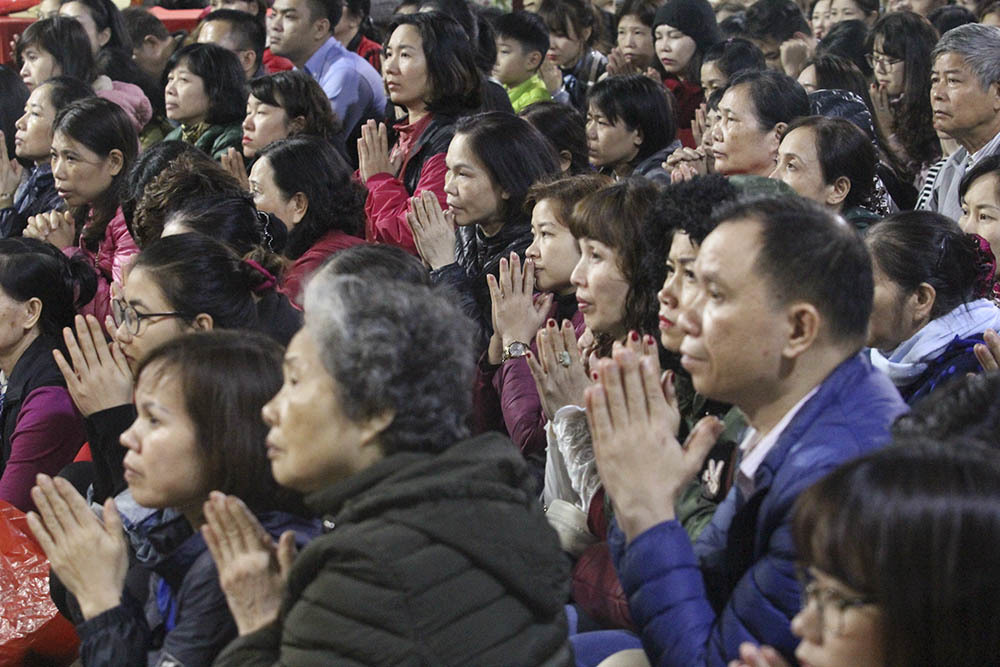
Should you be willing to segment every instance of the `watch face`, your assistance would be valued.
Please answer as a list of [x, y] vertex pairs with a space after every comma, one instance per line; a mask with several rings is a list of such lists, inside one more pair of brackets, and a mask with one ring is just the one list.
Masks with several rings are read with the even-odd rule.
[[521, 357], [526, 355], [529, 347], [525, 344], [520, 342], [512, 342], [508, 347], [508, 356], [512, 358], [517, 357]]

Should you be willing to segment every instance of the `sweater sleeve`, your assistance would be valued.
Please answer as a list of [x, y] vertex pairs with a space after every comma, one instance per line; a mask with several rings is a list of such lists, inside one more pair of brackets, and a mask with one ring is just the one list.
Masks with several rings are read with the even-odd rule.
[[121, 604], [77, 625], [77, 631], [81, 639], [80, 650], [81, 662], [88, 667], [95, 667], [117, 665], [143, 665], [147, 663], [147, 650], [152, 641], [152, 635], [140, 604], [127, 593], [123, 593]]
[[97, 412], [86, 418], [84, 422], [93, 460], [95, 475], [93, 501], [102, 504], [106, 498], [115, 496], [125, 488], [123, 461], [126, 451], [119, 441], [120, 436], [134, 422], [137, 413], [133, 404], [130, 403]]
[[82, 418], [76, 410], [66, 389], [58, 386], [44, 386], [31, 392], [21, 406], [11, 441], [11, 453], [0, 479], [0, 499], [7, 501], [24, 511], [31, 511], [36, 509], [30, 497], [30, 490], [35, 483], [35, 477], [39, 473], [54, 475], [71, 462], [84, 442], [84, 428]]
[[413, 254], [417, 254], [412, 232], [406, 219], [406, 214], [409, 210], [409, 199], [423, 191], [428, 190], [434, 193], [443, 208], [447, 206], [444, 190], [444, 182], [446, 169], [444, 152], [430, 157], [422, 164], [421, 174], [414, 193], [410, 194], [401, 180], [386, 173], [377, 174], [368, 179], [366, 185], [369, 191], [365, 207], [367, 220], [366, 237], [368, 241], [396, 245]]

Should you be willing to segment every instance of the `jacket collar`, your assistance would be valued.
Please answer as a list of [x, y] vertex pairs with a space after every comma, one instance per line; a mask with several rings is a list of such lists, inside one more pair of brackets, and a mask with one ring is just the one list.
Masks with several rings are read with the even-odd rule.
[[5, 405], [23, 398], [23, 391], [28, 382], [47, 369], [55, 371], [49, 374], [61, 378], [60, 372], [55, 368], [51, 350], [58, 348], [55, 338], [41, 334], [31, 343], [18, 360], [11, 372], [4, 397]]

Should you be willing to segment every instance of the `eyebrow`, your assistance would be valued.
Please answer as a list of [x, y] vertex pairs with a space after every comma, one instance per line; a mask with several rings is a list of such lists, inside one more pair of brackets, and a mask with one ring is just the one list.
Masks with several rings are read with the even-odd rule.
[[139, 306], [145, 308], [149, 307], [140, 299], [127, 299], [127, 303], [134, 308], [134, 307]]

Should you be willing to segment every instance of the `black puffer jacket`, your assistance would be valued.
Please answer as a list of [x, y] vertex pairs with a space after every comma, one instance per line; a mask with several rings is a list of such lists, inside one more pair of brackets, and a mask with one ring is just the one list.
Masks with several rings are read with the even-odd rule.
[[513, 251], [523, 260], [526, 249], [532, 243], [532, 233], [528, 223], [507, 223], [492, 237], [485, 236], [477, 224], [459, 228], [456, 232], [456, 262], [431, 271], [431, 280], [436, 285], [447, 284], [457, 292], [458, 302], [464, 313], [470, 317], [477, 326], [476, 343], [478, 354], [486, 349], [492, 333], [491, 299], [486, 279], [487, 274], [498, 275], [500, 258], [508, 258]]
[[325, 534], [315, 539], [299, 554], [290, 573], [287, 593], [278, 622], [234, 641], [215, 662], [216, 666], [291, 665], [302, 667], [336, 665], [572, 665], [563, 605], [568, 595], [568, 565], [532, 491], [532, 479], [518, 450], [503, 436], [488, 434], [457, 443], [441, 453], [399, 453], [386, 458], [357, 475], [308, 497], [310, 508], [323, 516]]

